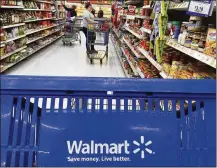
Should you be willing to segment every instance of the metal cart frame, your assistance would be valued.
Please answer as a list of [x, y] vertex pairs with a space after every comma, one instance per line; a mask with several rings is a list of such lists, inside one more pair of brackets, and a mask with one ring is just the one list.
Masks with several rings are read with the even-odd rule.
[[[157, 80], [106, 78], [42, 77], [24, 76], [1, 76], [1, 166], [24, 167], [22, 166], [55, 167], [143, 167], [148, 166], [161, 167], [205, 166], [216, 167], [216, 80]], [[177, 99], [180, 103], [179, 111], [177, 111]], [[156, 108], [152, 108], [154, 103]], [[186, 100], [189, 103], [185, 105]]]
[[[107, 19], [101, 18], [96, 18], [94, 20], [99, 22], [97, 23], [90, 23], [88, 24], [87, 37], [87, 44], [88, 48], [87, 51], [87, 55], [90, 60], [90, 63], [93, 64], [93, 60], [100, 60], [100, 63], [102, 66], [103, 60], [106, 57], [108, 60], [108, 52], [109, 36], [110, 30], [111, 32], [110, 21]], [[91, 51], [91, 47], [92, 45], [97, 46], [106, 46], [106, 49], [104, 50], [98, 50], [97, 49], [98, 53], [92, 54]], [[97, 34], [101, 34], [104, 36], [102, 40], [100, 41], [96, 41], [97, 37]], [[105, 30], [103, 30], [103, 26], [106, 24], [109, 27]]]
[[62, 38], [63, 45], [70, 44], [71, 47], [72, 43], [78, 41], [81, 45], [81, 37], [80, 32], [82, 27], [81, 26], [82, 19], [79, 17], [75, 17], [77, 18], [73, 18], [75, 19], [71, 21], [65, 21], [64, 24], [64, 34]]

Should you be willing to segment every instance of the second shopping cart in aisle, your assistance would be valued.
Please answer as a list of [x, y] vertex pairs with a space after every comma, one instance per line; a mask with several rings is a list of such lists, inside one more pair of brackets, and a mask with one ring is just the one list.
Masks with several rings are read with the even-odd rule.
[[[94, 20], [98, 23], [90, 23], [88, 24], [87, 37], [87, 47], [88, 47], [87, 51], [87, 55], [90, 60], [90, 63], [93, 64], [93, 60], [100, 60], [100, 64], [102, 64], [103, 60], [105, 57], [108, 58], [108, 46], [109, 40], [110, 26], [111, 28], [110, 23], [108, 20], [109, 19], [100, 19], [98, 18]], [[97, 45], [97, 52], [93, 52], [93, 47], [94, 49]]]
[[74, 17], [76, 18], [71, 18], [70, 20], [66, 20], [64, 24], [64, 34], [62, 38], [62, 41], [64, 45], [69, 44], [71, 46], [73, 42], [79, 42], [81, 45], [81, 38], [80, 31], [82, 27], [81, 22], [82, 24], [82, 18], [78, 17]]

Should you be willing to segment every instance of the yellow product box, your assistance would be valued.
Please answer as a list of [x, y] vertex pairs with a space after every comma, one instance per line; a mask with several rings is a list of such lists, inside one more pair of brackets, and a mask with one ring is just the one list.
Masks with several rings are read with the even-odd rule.
[[210, 56], [215, 57], [216, 57], [216, 29], [212, 28], [209, 28], [208, 30], [206, 42], [204, 53]]
[[4, 47], [0, 47], [0, 56], [4, 56]]

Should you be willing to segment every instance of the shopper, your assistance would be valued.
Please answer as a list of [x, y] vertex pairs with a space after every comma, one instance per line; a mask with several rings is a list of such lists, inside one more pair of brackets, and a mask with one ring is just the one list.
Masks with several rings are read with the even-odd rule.
[[91, 13], [95, 16], [94, 17], [97, 17], [95, 15], [96, 13], [95, 9], [92, 9]]
[[103, 18], [104, 17], [104, 13], [103, 10], [99, 10], [98, 14], [98, 18]]
[[62, 4], [66, 11], [68, 11], [70, 13], [70, 17], [76, 17], [77, 15], [76, 9], [78, 7], [74, 5], [72, 5], [71, 8], [66, 7], [64, 4]]
[[94, 53], [98, 53], [97, 52], [94, 47], [94, 45], [91, 45], [91, 47], [89, 47], [88, 42], [94, 43], [95, 39], [95, 33], [93, 32], [88, 32], [88, 24], [91, 23], [96, 23], [98, 22], [94, 21], [94, 15], [91, 13], [93, 9], [91, 3], [89, 2], [88, 1], [85, 5], [86, 10], [85, 11], [83, 17], [83, 31], [86, 37], [86, 46], [87, 52], [91, 53], [90, 54]]

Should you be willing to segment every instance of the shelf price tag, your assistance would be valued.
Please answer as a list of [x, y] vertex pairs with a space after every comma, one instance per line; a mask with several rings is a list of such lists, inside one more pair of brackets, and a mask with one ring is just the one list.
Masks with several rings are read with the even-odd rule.
[[206, 16], [206, 17], [210, 15], [212, 15], [214, 5], [214, 1], [212, 0], [200, 0], [194, 1], [196, 0], [190, 0], [189, 6], [188, 7], [187, 14], [201, 16]]
[[130, 20], [135, 20], [135, 17], [137, 16], [133, 15], [127, 15], [126, 18]]

